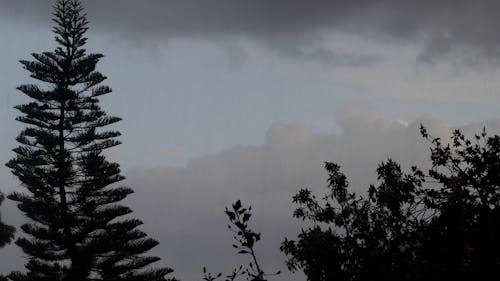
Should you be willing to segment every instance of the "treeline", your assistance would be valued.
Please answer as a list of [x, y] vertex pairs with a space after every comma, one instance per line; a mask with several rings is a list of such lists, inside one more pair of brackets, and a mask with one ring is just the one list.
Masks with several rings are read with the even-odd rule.
[[[28, 220], [21, 228], [23, 235], [15, 240], [27, 259], [24, 272], [13, 271], [0, 280], [23, 281], [140, 281], [173, 280], [170, 268], [153, 266], [160, 258], [146, 254], [159, 243], [138, 229], [142, 222], [130, 215], [133, 210], [119, 203], [134, 191], [130, 188], [117, 184], [124, 179], [117, 163], [110, 162], [101, 154], [107, 149], [118, 145], [119, 132], [107, 129], [108, 125], [118, 122], [120, 118], [109, 116], [99, 107], [99, 97], [111, 93], [111, 87], [100, 85], [107, 78], [95, 69], [102, 54], [87, 53], [85, 49], [88, 21], [78, 0], [58, 0], [54, 6], [54, 34], [58, 46], [54, 51], [32, 54], [33, 60], [22, 60], [21, 64], [41, 85], [30, 84], [18, 86], [18, 90], [30, 98], [30, 102], [15, 107], [22, 114], [16, 119], [27, 125], [16, 138], [20, 145], [13, 150], [17, 155], [6, 164], [22, 184], [24, 190], [8, 194]], [[397, 163], [389, 159], [377, 168], [379, 184], [369, 186], [368, 194], [357, 194], [351, 191], [346, 177], [336, 163], [325, 163], [328, 178], [326, 194], [318, 196], [306, 188], [292, 198], [297, 207], [292, 217], [309, 222], [297, 237], [285, 239], [280, 248], [286, 256], [286, 267], [293, 272], [302, 271], [310, 281], [344, 280], [354, 281], [377, 280], [452, 280], [499, 279], [500, 269], [500, 135], [488, 136], [485, 131], [468, 140], [458, 129], [449, 141], [433, 138], [422, 126], [421, 135], [429, 141], [432, 167], [428, 172], [415, 167], [405, 173]], [[234, 233], [236, 254], [247, 255], [250, 259], [248, 264], [236, 267], [233, 272], [212, 274], [204, 268], [201, 277], [204, 281], [231, 280], [264, 281], [280, 274], [279, 270], [269, 272], [260, 261], [254, 245], [261, 240], [261, 235], [250, 227], [251, 209], [238, 201], [226, 209], [230, 230]], [[14, 239], [14, 228], [0, 222], [0, 248]]]
[[[379, 184], [370, 186], [365, 196], [349, 191], [349, 184], [339, 165], [332, 163], [324, 164], [329, 176], [327, 193], [317, 198], [309, 189], [300, 190], [293, 198], [297, 206], [293, 216], [298, 219], [311, 222], [313, 226], [305, 229], [294, 239], [285, 239], [281, 246], [282, 252], [287, 255], [286, 266], [293, 272], [302, 271], [310, 281], [343, 280], [347, 281], [382, 280], [496, 280], [500, 275], [500, 135], [488, 137], [485, 131], [469, 140], [457, 129], [453, 134], [450, 144], [444, 144], [441, 139], [430, 136], [425, 128], [421, 126], [421, 135], [430, 142], [432, 167], [427, 173], [413, 166], [410, 173], [404, 173], [396, 162], [389, 159], [377, 168]], [[232, 281], [242, 275], [253, 281], [267, 280], [275, 274], [266, 274], [259, 265], [252, 247], [261, 236], [248, 229], [248, 223], [250, 208], [244, 208], [238, 200], [226, 213], [235, 229], [238, 253], [250, 255], [252, 262], [247, 268], [240, 267], [222, 280]], [[205, 274], [205, 281], [223, 279], [221, 274], [215, 275]]]

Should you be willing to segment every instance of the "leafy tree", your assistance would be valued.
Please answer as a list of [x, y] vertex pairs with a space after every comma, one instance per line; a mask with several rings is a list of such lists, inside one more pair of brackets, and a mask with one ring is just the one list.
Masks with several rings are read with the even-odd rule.
[[432, 143], [431, 156], [433, 166], [428, 175], [440, 184], [440, 188], [436, 190], [431, 188], [425, 190], [427, 207], [435, 212], [427, 231], [427, 235], [423, 241], [424, 258], [429, 267], [428, 271], [432, 273], [437, 279], [450, 277], [471, 279], [476, 278], [485, 279], [491, 276], [500, 276], [500, 209], [500, 135], [488, 137], [485, 129], [471, 140], [466, 138], [459, 130], [454, 131], [450, 144], [443, 144], [439, 138], [432, 138], [423, 126], [420, 133]]
[[287, 263], [290, 270], [303, 269], [309, 280], [370, 280], [377, 275], [383, 280], [411, 280], [406, 277], [418, 264], [415, 258], [415, 237], [426, 220], [422, 215], [422, 208], [419, 204], [420, 200], [417, 189], [423, 179], [418, 173], [414, 176], [404, 175], [396, 163], [390, 160], [381, 164], [377, 170], [381, 183], [378, 187], [370, 186], [368, 199], [348, 192], [348, 181], [338, 165], [333, 163], [326, 163], [326, 168], [329, 174], [329, 191], [320, 201], [308, 190], [302, 189], [293, 199], [299, 206], [294, 213], [295, 217], [313, 222], [314, 226], [302, 231], [297, 240], [285, 240], [281, 248], [290, 258]]
[[466, 139], [460, 131], [455, 131], [450, 144], [444, 145], [440, 139], [431, 137], [422, 126], [421, 133], [431, 144], [431, 159], [433, 166], [426, 175], [415, 167], [410, 174], [402, 173], [400, 166], [391, 160], [381, 164], [377, 170], [380, 185], [370, 186], [367, 198], [348, 192], [349, 183], [337, 164], [325, 163], [329, 174], [327, 194], [319, 200], [309, 190], [303, 189], [292, 199], [299, 205], [294, 214], [296, 218], [312, 222], [313, 226], [302, 231], [296, 240], [284, 240], [281, 249], [289, 258], [286, 265], [293, 271], [302, 269], [310, 280], [446, 280], [451, 278], [457, 280], [469, 280], [491, 276], [500, 276], [500, 207], [500, 136], [487, 137], [485, 131], [473, 141]]
[[23, 85], [17, 88], [30, 98], [32, 102], [14, 107], [23, 114], [16, 119], [28, 125], [17, 137], [20, 146], [14, 149], [16, 156], [6, 164], [19, 179], [26, 190], [9, 194], [9, 199], [18, 202], [18, 207], [31, 220], [20, 228], [27, 234], [16, 241], [27, 256], [26, 273], [14, 272], [9, 275], [10, 280], [52, 281], [59, 280], [77, 281], [84, 280], [126, 280], [143, 281], [165, 280], [165, 276], [173, 270], [166, 268], [152, 269], [148, 267], [160, 258], [143, 255], [159, 243], [137, 228], [142, 222], [127, 215], [133, 211], [118, 203], [133, 192], [131, 188], [115, 186], [124, 178], [120, 173], [119, 165], [106, 160], [102, 153], [105, 149], [118, 145], [119, 132], [104, 129], [109, 125], [116, 123], [120, 118], [108, 116], [99, 106], [99, 97], [112, 92], [110, 87], [99, 85], [107, 78], [96, 70], [96, 64], [104, 55], [94, 53], [88, 54], [84, 48], [87, 40], [84, 36], [88, 28], [88, 21], [78, 0], [58, 0], [54, 6], [53, 19], [56, 25], [53, 29], [57, 46], [54, 51], [33, 54], [34, 61], [21, 60], [22, 64], [34, 79], [44, 82], [42, 86], [34, 85]]

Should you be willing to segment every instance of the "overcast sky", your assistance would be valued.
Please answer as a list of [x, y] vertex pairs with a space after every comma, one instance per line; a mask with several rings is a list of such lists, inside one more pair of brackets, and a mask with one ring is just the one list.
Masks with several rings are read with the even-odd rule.
[[[240, 197], [255, 206], [255, 224], [263, 233], [263, 254], [268, 270], [285, 269], [283, 256], [278, 249], [283, 237], [298, 230], [300, 224], [292, 219], [291, 196], [301, 187], [309, 186], [319, 193], [323, 191], [326, 176], [322, 166], [324, 161], [340, 161], [357, 191], [362, 191], [375, 180], [376, 164], [391, 156], [407, 167], [416, 164], [425, 165], [428, 154], [427, 144], [418, 138], [418, 125], [422, 122], [430, 126], [435, 135], [446, 136], [453, 126], [465, 126], [470, 133], [486, 124], [489, 131], [496, 134], [500, 128], [499, 113], [500, 66], [499, 1], [423, 0], [416, 1], [386, 0], [327, 1], [313, 0], [169, 0], [83, 0], [90, 23], [88, 51], [106, 54], [98, 66], [115, 92], [101, 100], [108, 113], [125, 119], [116, 127], [123, 133], [121, 146], [107, 154], [121, 164], [130, 184], [137, 192], [128, 201], [145, 222], [145, 228], [163, 244], [155, 250], [181, 279], [194, 280], [200, 276], [202, 266], [228, 271], [234, 262], [229, 234], [225, 227], [224, 207]], [[52, 50], [55, 46], [51, 32], [51, 0], [0, 0], [0, 159], [3, 164], [13, 155], [14, 138], [23, 126], [13, 120], [18, 114], [12, 107], [27, 100], [14, 88], [31, 80], [17, 61], [30, 58], [30, 53]], [[6, 192], [17, 188], [17, 182], [5, 167], [0, 168], [0, 189]], [[0, 254], [0, 272], [22, 264], [20, 259]], [[7, 202], [2, 208], [4, 218], [13, 222], [23, 221], [16, 210]], [[2, 251], [18, 256], [14, 246]], [[281, 280], [292, 280], [286, 273]]]

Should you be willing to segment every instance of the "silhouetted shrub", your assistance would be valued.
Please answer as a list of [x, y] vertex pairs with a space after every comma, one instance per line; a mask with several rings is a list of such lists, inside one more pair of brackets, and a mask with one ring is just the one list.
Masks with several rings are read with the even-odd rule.
[[327, 162], [325, 166], [329, 174], [327, 194], [318, 200], [307, 188], [302, 190], [292, 199], [298, 206], [294, 213], [294, 217], [312, 222], [314, 226], [303, 230], [295, 240], [286, 239], [280, 248], [289, 257], [287, 264], [290, 271], [303, 270], [309, 280], [447, 280], [451, 278], [458, 280], [469, 280], [491, 276], [500, 276], [500, 154], [500, 136], [487, 137], [485, 132], [475, 136], [473, 141], [466, 139], [460, 131], [454, 131], [450, 144], [443, 144], [439, 138], [432, 138], [422, 126], [421, 133], [431, 144], [431, 154], [432, 168], [425, 174], [414, 166], [409, 174], [403, 173], [399, 165], [391, 160], [381, 164], [377, 169], [379, 186], [370, 186], [367, 198], [350, 192], [347, 180], [337, 164]]

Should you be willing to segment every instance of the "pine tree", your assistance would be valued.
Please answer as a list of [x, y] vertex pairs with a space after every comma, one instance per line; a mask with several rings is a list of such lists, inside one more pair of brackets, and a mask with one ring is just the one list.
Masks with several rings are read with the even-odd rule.
[[112, 92], [111, 88], [100, 84], [107, 78], [96, 70], [96, 65], [103, 54], [87, 54], [84, 48], [87, 39], [83, 36], [88, 28], [88, 21], [78, 0], [58, 0], [54, 6], [55, 38], [57, 45], [54, 51], [33, 54], [34, 61], [19, 61], [30, 72], [32, 78], [44, 82], [43, 86], [33, 85], [23, 85], [17, 88], [33, 101], [15, 107], [23, 114], [16, 119], [28, 125], [17, 137], [20, 146], [14, 149], [17, 156], [6, 164], [27, 190], [13, 193], [7, 198], [18, 202], [18, 208], [31, 220], [21, 227], [26, 235], [16, 241], [28, 257], [27, 273], [15, 272], [8, 275], [11, 280], [49, 281], [62, 280], [150, 281], [163, 280], [172, 270], [168, 268], [153, 269], [149, 266], [160, 258], [143, 255], [159, 243], [136, 228], [143, 222], [128, 217], [132, 210], [118, 203], [134, 191], [127, 187], [117, 187], [116, 183], [124, 179], [117, 163], [108, 162], [102, 153], [105, 149], [118, 145], [119, 132], [104, 129], [109, 125], [116, 123], [120, 118], [108, 116], [99, 106], [99, 97]]

